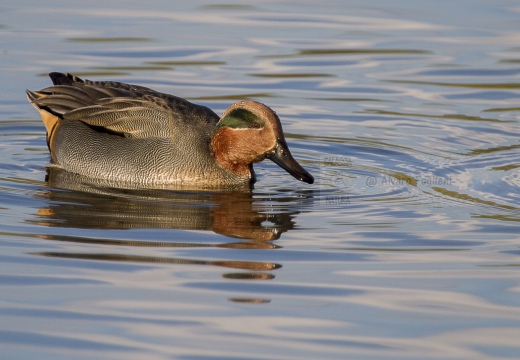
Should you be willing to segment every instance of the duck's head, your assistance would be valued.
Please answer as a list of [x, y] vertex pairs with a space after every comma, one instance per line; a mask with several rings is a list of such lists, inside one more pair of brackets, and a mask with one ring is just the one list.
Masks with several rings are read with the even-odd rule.
[[270, 159], [298, 180], [312, 184], [315, 180], [292, 156], [286, 143], [280, 121], [276, 113], [264, 104], [253, 101], [242, 101], [234, 104], [225, 111], [217, 125], [216, 130], [211, 143], [217, 162], [226, 169], [238, 175], [247, 176], [251, 174], [252, 163], [263, 161], [266, 157]]

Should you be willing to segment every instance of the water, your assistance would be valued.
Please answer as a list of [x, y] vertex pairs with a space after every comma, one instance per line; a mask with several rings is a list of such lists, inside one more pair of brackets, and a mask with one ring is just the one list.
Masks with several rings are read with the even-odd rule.
[[[0, 288], [0, 339], [3, 359], [172, 359], [476, 359], [515, 359], [520, 352], [519, 129], [520, 47], [519, 6], [516, 1], [309, 1], [218, 3], [153, 1], [136, 5], [125, 2], [22, 1], [0, 5]], [[255, 167], [259, 181], [252, 192], [146, 191], [79, 187], [72, 180], [54, 173], [46, 180], [47, 151], [43, 124], [23, 96], [25, 88], [36, 90], [51, 84], [45, 73], [64, 70], [91, 79], [129, 82], [179, 95], [221, 112], [234, 101], [250, 98], [267, 103], [280, 115], [292, 154], [317, 178], [314, 185], [300, 183], [268, 161]]]

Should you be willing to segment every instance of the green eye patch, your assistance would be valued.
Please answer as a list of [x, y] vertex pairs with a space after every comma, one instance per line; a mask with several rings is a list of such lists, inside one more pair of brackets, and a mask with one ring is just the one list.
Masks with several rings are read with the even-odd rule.
[[256, 115], [250, 111], [245, 109], [238, 108], [231, 111], [218, 123], [217, 128], [218, 129], [223, 126], [227, 126], [232, 128], [239, 129], [262, 128], [265, 124], [265, 120]]

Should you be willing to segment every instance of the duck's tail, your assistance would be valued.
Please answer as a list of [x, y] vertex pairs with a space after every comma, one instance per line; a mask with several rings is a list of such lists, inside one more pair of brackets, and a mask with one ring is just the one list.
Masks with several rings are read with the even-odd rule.
[[[47, 130], [48, 135], [51, 134], [58, 121], [65, 113], [78, 108], [86, 106], [93, 105], [93, 99], [80, 87], [85, 82], [81, 79], [68, 73], [51, 72], [49, 75], [54, 85], [39, 91], [34, 91], [26, 90], [27, 97], [29, 101], [36, 109], [39, 112]], [[75, 86], [77, 83], [79, 86]]]
[[57, 124], [59, 120], [59, 115], [55, 113], [45, 106], [39, 104], [40, 100], [45, 98], [48, 94], [44, 92], [35, 92], [28, 90], [26, 90], [27, 97], [29, 101], [35, 108], [39, 113], [44, 124], [46, 128], [47, 134], [47, 143], [50, 148], [50, 142], [55, 129]]
[[84, 80], [80, 78], [69, 73], [52, 72], [48, 74], [52, 81], [54, 85], [67, 85], [71, 86], [75, 83], [84, 83]]

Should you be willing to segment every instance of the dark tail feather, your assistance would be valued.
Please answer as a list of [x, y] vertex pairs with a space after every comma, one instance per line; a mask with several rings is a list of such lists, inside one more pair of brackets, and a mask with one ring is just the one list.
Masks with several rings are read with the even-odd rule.
[[67, 85], [72, 86], [74, 82], [83, 82], [83, 80], [77, 77], [72, 75], [69, 73], [66, 74], [57, 72], [53, 72], [49, 73], [49, 75], [54, 85]]

